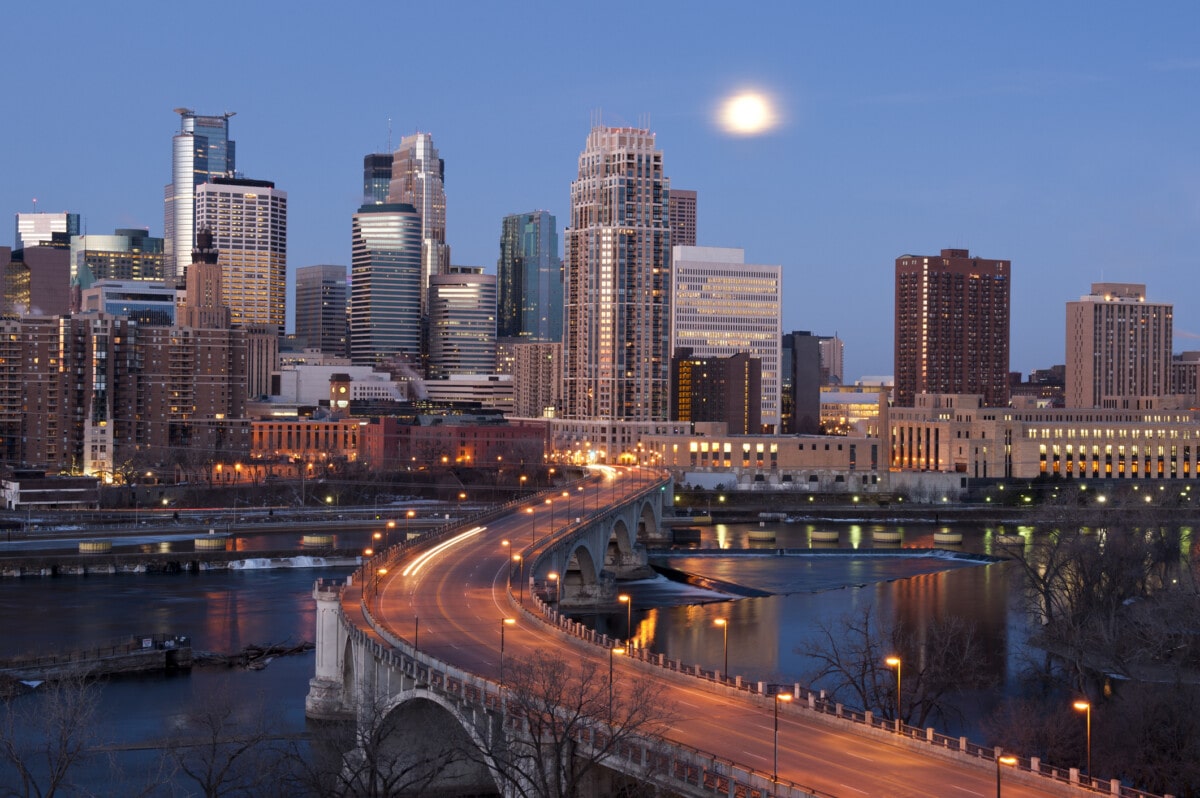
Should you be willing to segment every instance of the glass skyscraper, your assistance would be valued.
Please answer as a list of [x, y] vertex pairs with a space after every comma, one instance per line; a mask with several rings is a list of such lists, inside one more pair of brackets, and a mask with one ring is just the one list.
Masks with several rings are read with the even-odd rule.
[[348, 316], [347, 268], [343, 265], [315, 265], [299, 268], [296, 273], [295, 294], [295, 325], [296, 335], [304, 340], [306, 346], [331, 355], [348, 356]]
[[496, 357], [496, 276], [484, 274], [482, 268], [452, 266], [448, 273], [431, 277], [428, 302], [429, 356], [428, 371], [431, 378], [455, 375], [477, 375], [494, 373]]
[[180, 131], [173, 137], [172, 182], [165, 187], [164, 197], [165, 207], [164, 232], [166, 257], [164, 270], [168, 279], [181, 279], [190, 260], [195, 238], [194, 211], [195, 188], [215, 177], [232, 176], [236, 167], [236, 143], [229, 139], [229, 119], [235, 114], [231, 111], [218, 116], [202, 116], [187, 108], [178, 108], [174, 110], [181, 116]]
[[364, 156], [363, 205], [387, 203], [392, 173], [393, 154], [389, 153], [375, 153]]
[[388, 203], [407, 203], [415, 208], [421, 222], [422, 260], [421, 287], [422, 291], [421, 304], [424, 313], [429, 280], [432, 275], [447, 273], [450, 263], [450, 249], [446, 242], [446, 222], [445, 165], [433, 143], [431, 133], [417, 133], [403, 138], [393, 157], [391, 181], [388, 196]]
[[555, 217], [546, 211], [527, 212], [504, 217], [500, 242], [500, 256], [497, 263], [498, 299], [497, 337], [512, 338], [524, 343], [543, 342], [558, 342], [562, 340], [563, 280], [562, 262], [558, 254], [558, 240]]
[[372, 365], [398, 355], [406, 356], [415, 367], [420, 362], [421, 342], [421, 217], [410, 203], [386, 203], [361, 206], [353, 218], [350, 317], [351, 358], [355, 365]]

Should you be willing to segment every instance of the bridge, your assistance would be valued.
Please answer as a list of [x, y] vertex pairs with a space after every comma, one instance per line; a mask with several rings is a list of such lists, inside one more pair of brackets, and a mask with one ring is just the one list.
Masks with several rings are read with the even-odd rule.
[[[494, 508], [376, 555], [343, 584], [316, 584], [316, 666], [305, 708], [312, 719], [356, 718], [363, 761], [389, 761], [368, 778], [391, 781], [393, 792], [454, 795], [610, 795], [648, 786], [673, 795], [808, 798], [1000, 794], [1008, 796], [1142, 795], [1115, 782], [1100, 782], [1029, 759], [1001, 757], [1002, 752], [831, 704], [799, 685], [780, 688], [712, 672], [596, 633], [560, 614], [559, 607], [615, 607], [617, 582], [646, 573], [644, 543], [663, 539], [662, 513], [673, 504], [672, 482], [664, 472], [628, 468]], [[537, 702], [536, 663], [570, 663], [540, 685], [563, 688], [555, 705]]]

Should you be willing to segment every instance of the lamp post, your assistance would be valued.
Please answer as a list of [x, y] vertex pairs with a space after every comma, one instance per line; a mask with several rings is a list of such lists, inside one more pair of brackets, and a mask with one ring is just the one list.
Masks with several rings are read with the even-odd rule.
[[374, 592], [375, 594], [377, 611], [381, 610], [382, 600], [379, 594], [379, 586], [380, 578], [388, 573], [388, 569], [385, 567], [379, 567], [375, 573], [375, 585]]
[[612, 715], [613, 697], [614, 665], [614, 655], [624, 655], [627, 650], [623, 647], [614, 647], [610, 649], [609, 688], [609, 710], [610, 720]]
[[626, 638], [627, 642], [632, 641], [631, 615], [632, 609], [632, 600], [630, 595], [626, 594], [621, 594], [617, 597], [619, 602], [626, 604], [627, 610], [627, 617]]
[[510, 545], [510, 541], [506, 539], [501, 541], [501, 545], [506, 551], [506, 560], [508, 561], [507, 576], [507, 593], [511, 595], [511, 578], [512, 568], [511, 559], [508, 555]]
[[1078, 700], [1073, 703], [1073, 708], [1078, 711], [1086, 713], [1086, 752], [1087, 772], [1090, 779], [1092, 771], [1091, 764], [1091, 705], [1089, 701], [1083, 700]]
[[724, 662], [723, 677], [726, 681], [729, 679], [728, 664], [728, 619], [722, 618], [718, 618], [713, 623], [723, 629], [723, 644]]
[[502, 688], [504, 684], [504, 664], [505, 642], [505, 627], [516, 623], [514, 618], [505, 617], [500, 620], [500, 674], [499, 681]]
[[996, 798], [1002, 798], [1001, 793], [1001, 765], [1010, 766], [1015, 766], [1017, 763], [1017, 757], [1009, 755], [1002, 755], [998, 750], [996, 758]]
[[411, 521], [415, 516], [415, 511], [410, 509], [406, 513], [405, 540], [407, 541], [410, 537], [410, 531]]
[[545, 499], [545, 504], [550, 507], [550, 534], [553, 534], [554, 526], [553, 515], [554, 517], [554, 508], [552, 500], [549, 498]]
[[395, 520], [389, 520], [385, 526], [385, 549], [390, 545], [390, 537], [391, 531], [395, 529], [396, 525]]
[[[383, 535], [380, 531], [373, 532], [372, 538], [376, 547], [378, 547], [383, 539]], [[383, 548], [386, 549], [386, 543]]]
[[517, 563], [519, 582], [519, 603], [523, 604], [523, 589], [524, 583], [523, 578], [523, 571], [522, 556], [519, 554], [513, 554], [511, 560]]
[[774, 731], [773, 782], [778, 782], [778, 749], [779, 715], [779, 706], [780, 702], [790, 702], [792, 699], [792, 693], [776, 693], [774, 697]]
[[897, 656], [889, 656], [884, 662], [890, 667], [894, 667], [896, 671], [896, 711], [897, 729], [901, 720], [901, 659]]
[[564, 490], [561, 495], [562, 497], [567, 499], [567, 522], [569, 526], [572, 514], [571, 513], [571, 494], [568, 490]]
[[419, 616], [414, 616], [414, 651], [419, 650]]
[[555, 588], [556, 594], [555, 598], [556, 604], [556, 610], [561, 601], [561, 588], [560, 575], [556, 572], [552, 571], [546, 576], [549, 580], [555, 583]]
[[533, 516], [534, 511], [534, 507], [528, 507], [526, 511], [530, 518], [531, 530], [531, 545], [536, 545], [536, 522]]

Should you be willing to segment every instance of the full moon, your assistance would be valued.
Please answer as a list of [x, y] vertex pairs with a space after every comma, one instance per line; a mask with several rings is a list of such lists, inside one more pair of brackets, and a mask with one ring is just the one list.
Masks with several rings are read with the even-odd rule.
[[719, 124], [726, 133], [739, 136], [752, 136], [764, 133], [776, 126], [778, 118], [769, 98], [761, 93], [753, 91], [745, 91], [722, 100], [718, 117]]

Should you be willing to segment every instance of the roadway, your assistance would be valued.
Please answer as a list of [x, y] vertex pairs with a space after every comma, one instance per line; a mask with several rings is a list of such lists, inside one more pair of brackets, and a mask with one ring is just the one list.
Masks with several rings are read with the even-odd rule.
[[[411, 642], [416, 634], [420, 650], [451, 664], [490, 679], [499, 680], [502, 618], [519, 619], [504, 631], [505, 659], [555, 654], [571, 661], [591, 661], [602, 674], [609, 666], [609, 656], [603, 649], [563, 638], [519, 616], [507, 593], [511, 553], [551, 532], [550, 512], [555, 511], [554, 527], [562, 527], [566, 500], [560, 508], [535, 505], [532, 517], [524, 510], [490, 523], [483, 531], [464, 538], [412, 570], [399, 563], [379, 578], [372, 608], [393, 633]], [[996, 795], [996, 774], [991, 768], [947, 761], [854, 733], [848, 723], [845, 732], [804, 714], [806, 709], [783, 706], [779, 719], [779, 778], [831, 796], [959, 797]], [[701, 681], [693, 685], [665, 677], [674, 711], [667, 738], [770, 775], [772, 768], [774, 721], [772, 711], [740, 697], [709, 690]], [[654, 476], [629, 470], [572, 494], [572, 508], [593, 508], [617, 494], [630, 494], [656, 481]], [[1002, 794], [1027, 798], [1062, 795], [1062, 789], [1032, 787], [1007, 780]], [[618, 656], [615, 661], [615, 685], [648, 675], [646, 667]], [[366, 628], [355, 590], [346, 592], [347, 616]]]

